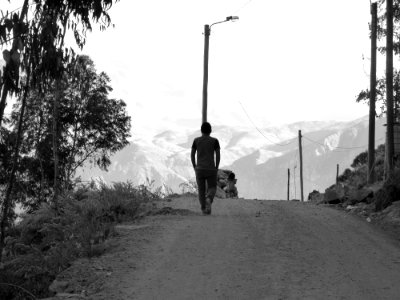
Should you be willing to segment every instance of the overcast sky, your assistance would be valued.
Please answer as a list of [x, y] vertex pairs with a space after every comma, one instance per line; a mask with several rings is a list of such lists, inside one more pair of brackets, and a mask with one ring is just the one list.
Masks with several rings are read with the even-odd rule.
[[368, 114], [368, 106], [355, 103], [356, 96], [360, 90], [368, 87], [369, 59], [369, 41], [370, 0], [288, 0], [284, 1], [260, 0], [121, 0], [109, 10], [115, 27], [102, 32], [96, 30], [88, 34], [88, 40], [83, 52], [93, 59], [99, 71], [104, 71], [111, 77], [114, 97], [121, 98], [126, 101], [133, 123], [133, 132], [145, 132], [150, 128], [160, 130], [177, 126], [200, 125], [203, 71], [204, 25], [220, 21], [231, 15], [239, 16], [239, 21], [218, 24], [213, 27], [210, 38], [209, 83], [209, 121], [216, 125], [251, 125], [242, 108], [241, 103], [256, 125], [260, 127], [270, 124], [279, 124], [305, 120], [350, 120]]

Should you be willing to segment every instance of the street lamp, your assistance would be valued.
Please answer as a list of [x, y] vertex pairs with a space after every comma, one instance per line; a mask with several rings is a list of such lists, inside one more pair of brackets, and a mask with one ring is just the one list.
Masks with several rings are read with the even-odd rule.
[[209, 37], [211, 32], [211, 28], [212, 26], [217, 24], [222, 23], [229, 21], [234, 21], [239, 19], [239, 17], [237, 16], [228, 16], [225, 20], [217, 22], [214, 23], [210, 25], [206, 24], [204, 27], [204, 34], [205, 38], [204, 47], [204, 62], [203, 81], [203, 85], [202, 106], [202, 123], [207, 122], [207, 100], [208, 78], [208, 67], [209, 45]]

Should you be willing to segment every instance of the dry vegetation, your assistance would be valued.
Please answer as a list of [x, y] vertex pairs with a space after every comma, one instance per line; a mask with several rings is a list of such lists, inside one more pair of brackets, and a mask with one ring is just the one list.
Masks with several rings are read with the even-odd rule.
[[386, 180], [384, 172], [385, 146], [381, 145], [376, 149], [375, 168], [375, 183], [371, 185], [367, 184], [368, 166], [368, 152], [363, 152], [356, 156], [351, 166], [351, 169], [346, 169], [338, 179], [338, 183], [326, 189], [325, 193], [320, 193], [315, 191], [309, 195], [309, 200], [315, 203], [319, 204], [323, 203], [333, 205], [338, 208], [343, 209], [352, 214], [358, 215], [369, 222], [374, 223], [382, 228], [398, 240], [400, 232], [400, 194], [400, 162], [398, 158], [395, 162], [395, 168], [393, 176], [391, 180]]
[[114, 234], [114, 227], [117, 223], [134, 219], [151, 207], [151, 203], [162, 197], [159, 190], [151, 191], [148, 186], [141, 185], [136, 187], [129, 183], [117, 183], [110, 187], [103, 185], [97, 187], [93, 184], [82, 186], [74, 191], [66, 193], [61, 196], [56, 206], [43, 203], [40, 208], [31, 213], [22, 216], [22, 221], [10, 228], [7, 236], [4, 261], [0, 266], [0, 299], [27, 299], [37, 297], [45, 297], [49, 295], [48, 287], [54, 279], [60, 272], [69, 267], [72, 261], [80, 257], [92, 257], [102, 254], [104, 250], [103, 244], [106, 239]]

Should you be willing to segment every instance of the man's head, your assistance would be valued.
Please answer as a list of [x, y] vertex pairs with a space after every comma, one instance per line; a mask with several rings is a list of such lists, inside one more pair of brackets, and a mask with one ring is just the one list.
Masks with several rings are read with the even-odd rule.
[[206, 122], [204, 122], [201, 127], [201, 131], [203, 134], [210, 135], [210, 134], [212, 131], [212, 129], [210, 123]]

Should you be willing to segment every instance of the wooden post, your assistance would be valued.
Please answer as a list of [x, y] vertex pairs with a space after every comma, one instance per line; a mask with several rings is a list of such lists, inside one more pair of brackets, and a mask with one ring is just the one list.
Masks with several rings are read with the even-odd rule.
[[393, 0], [386, 0], [387, 8], [387, 21], [386, 19], [387, 27], [386, 52], [386, 82], [387, 104], [386, 111], [387, 109], [387, 129], [386, 133], [387, 165], [387, 171], [386, 173], [388, 177], [387, 180], [391, 180], [393, 176], [393, 171], [394, 165], [393, 161], [394, 155], [394, 127], [393, 104]]
[[299, 141], [299, 149], [300, 167], [300, 183], [301, 195], [301, 199], [302, 203], [304, 201], [303, 186], [303, 168], [302, 151], [302, 143], [301, 139], [302, 139], [301, 131], [300, 129], [298, 133]]
[[293, 172], [293, 176], [294, 192], [294, 199], [297, 199], [297, 194], [296, 179], [296, 174], [295, 176], [296, 172], [295, 173], [296, 169], [297, 166], [295, 164]]
[[339, 179], [338, 181], [339, 173], [339, 164], [337, 164], [336, 180], [336, 185], [338, 185]]
[[287, 191], [287, 201], [289, 201], [290, 197], [290, 168], [288, 168], [288, 176]]
[[205, 24], [204, 29], [204, 62], [203, 69], [204, 67], [203, 74], [203, 83], [202, 104], [202, 123], [207, 122], [207, 112], [208, 90], [208, 70], [209, 50], [209, 46], [210, 26]]
[[374, 183], [375, 179], [374, 165], [375, 163], [375, 118], [376, 110], [375, 112], [376, 90], [376, 76], [377, 54], [377, 3], [372, 3], [371, 8], [372, 19], [371, 26], [371, 57], [370, 80], [370, 96], [369, 123], [368, 151], [368, 169], [367, 180], [369, 184]]

